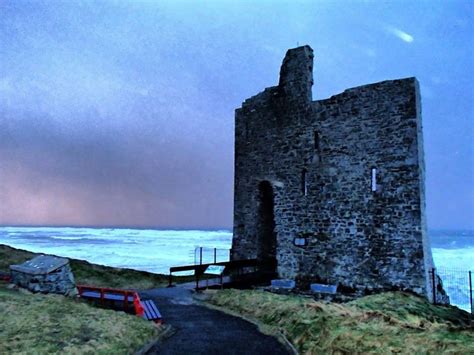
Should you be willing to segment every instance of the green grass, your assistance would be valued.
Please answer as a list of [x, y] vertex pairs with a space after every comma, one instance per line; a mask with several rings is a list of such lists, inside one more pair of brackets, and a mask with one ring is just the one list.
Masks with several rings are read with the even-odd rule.
[[128, 354], [136, 351], [164, 331], [164, 328], [158, 328], [150, 322], [136, 316], [110, 310], [96, 308], [78, 300], [56, 295], [25, 294], [16, 290], [9, 290], [0, 284], [0, 354], [48, 354], [52, 353], [93, 354]]
[[474, 354], [474, 332], [473, 319], [471, 315], [454, 307], [433, 306], [420, 297], [405, 293], [393, 292], [369, 296], [344, 304], [317, 302], [310, 298], [299, 296], [284, 296], [261, 291], [224, 290], [211, 295], [208, 301], [213, 305], [227, 309], [254, 320], [275, 332], [282, 332], [299, 352], [305, 354], [402, 353], [425, 354]]
[[[213, 305], [233, 311], [256, 321], [272, 331], [283, 333], [302, 354], [382, 353], [447, 354], [474, 354], [474, 332], [473, 319], [469, 314], [454, 307], [433, 306], [420, 297], [409, 294], [395, 292], [369, 296], [344, 304], [318, 302], [302, 296], [283, 296], [260, 291], [223, 290], [213, 294], [208, 301]], [[5, 289], [0, 282], [0, 354], [7, 353], [129, 353], [138, 349], [159, 332], [151, 323], [125, 313], [95, 308], [77, 300], [54, 295], [31, 295]], [[71, 259], [71, 264], [77, 283], [116, 288], [143, 289], [164, 286], [167, 281], [166, 276], [127, 269], [121, 269], [91, 264], [87, 262]], [[0, 271], [7, 272], [10, 264], [19, 264], [37, 255], [0, 244]], [[190, 278], [175, 278], [184, 281]]]
[[[167, 328], [162, 326], [158, 328], [152, 323], [136, 316], [115, 311], [98, 308], [80, 300], [56, 295], [29, 294], [23, 291], [7, 289], [5, 282], [0, 282], [0, 354], [20, 353], [33, 354], [65, 353], [80, 354], [129, 354], [138, 350], [151, 340], [160, 336]], [[164, 286], [167, 281], [166, 276], [127, 269], [122, 269], [92, 264], [85, 261], [70, 259], [71, 265], [77, 284], [83, 284], [106, 287], [132, 289], [144, 289]], [[37, 254], [0, 245], [0, 272], [9, 272], [10, 264], [19, 264], [32, 258]]]

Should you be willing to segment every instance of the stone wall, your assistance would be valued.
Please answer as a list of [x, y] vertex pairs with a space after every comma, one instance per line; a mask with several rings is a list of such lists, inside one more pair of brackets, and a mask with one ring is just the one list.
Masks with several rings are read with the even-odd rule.
[[[261, 257], [276, 257], [278, 264], [277, 272], [281, 277], [296, 279], [301, 288], [312, 282], [339, 284], [340, 288], [359, 292], [395, 289], [405, 289], [430, 296], [429, 271], [433, 265], [430, 247], [426, 232], [424, 187], [424, 165], [419, 87], [415, 78], [385, 81], [349, 89], [328, 99], [317, 101], [311, 100], [313, 53], [309, 45], [288, 51], [282, 65], [279, 86], [271, 87], [245, 101], [235, 115], [235, 179], [233, 259]], [[273, 233], [261, 225], [269, 218], [262, 215], [262, 205], [268, 205], [263, 199], [261, 191], [262, 183], [269, 183], [273, 200]], [[264, 248], [267, 243], [275, 244], [274, 248]]]
[[12, 283], [20, 287], [27, 289], [32, 292], [51, 293], [61, 294], [71, 296], [77, 294], [74, 278], [70, 265], [67, 259], [45, 256], [40, 256], [44, 258], [64, 260], [59, 267], [46, 271], [42, 268], [32, 268], [30, 263], [39, 257], [33, 259], [21, 265], [10, 265], [11, 279]]

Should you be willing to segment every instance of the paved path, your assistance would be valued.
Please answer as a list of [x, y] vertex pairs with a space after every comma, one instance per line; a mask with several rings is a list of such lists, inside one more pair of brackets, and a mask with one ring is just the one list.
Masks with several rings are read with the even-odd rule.
[[290, 354], [286, 347], [273, 337], [262, 334], [255, 325], [244, 320], [194, 303], [191, 291], [178, 287], [142, 291], [139, 296], [144, 299], [153, 299], [160, 311], [165, 322], [173, 327], [176, 332], [171, 336], [153, 347], [148, 354], [177, 354], [181, 355], [192, 354], [204, 354], [208, 355], [215, 354], [270, 354], [274, 355], [285, 354]]

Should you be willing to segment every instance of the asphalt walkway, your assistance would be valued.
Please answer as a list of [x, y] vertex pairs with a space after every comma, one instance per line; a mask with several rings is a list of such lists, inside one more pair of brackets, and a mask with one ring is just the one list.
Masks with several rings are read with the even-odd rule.
[[165, 339], [153, 347], [147, 354], [204, 354], [208, 355], [215, 354], [221, 355], [226, 354], [232, 355], [237, 354], [270, 354], [275, 355], [292, 353], [286, 347], [275, 338], [261, 333], [255, 325], [240, 318], [196, 304], [193, 300], [192, 291], [177, 287], [164, 288], [140, 292], [140, 297], [144, 299], [152, 299], [159, 309], [165, 322], [173, 327], [175, 333], [170, 337]]

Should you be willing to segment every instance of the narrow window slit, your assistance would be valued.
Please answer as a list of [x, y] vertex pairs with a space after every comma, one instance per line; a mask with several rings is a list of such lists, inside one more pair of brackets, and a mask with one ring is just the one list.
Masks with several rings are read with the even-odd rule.
[[305, 196], [307, 196], [308, 192], [307, 177], [307, 170], [305, 169], [303, 169], [302, 174], [302, 182], [301, 186], [302, 190], [302, 194]]
[[319, 155], [320, 145], [319, 133], [318, 131], [314, 131], [314, 148], [315, 150]]
[[371, 188], [372, 192], [376, 192], [377, 190], [377, 170], [376, 168], [372, 168], [371, 171]]
[[320, 144], [320, 136], [318, 131], [314, 131], [314, 161], [318, 163], [321, 163], [321, 159]]

